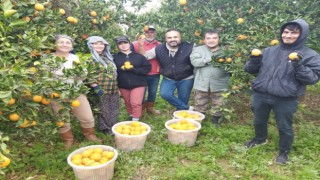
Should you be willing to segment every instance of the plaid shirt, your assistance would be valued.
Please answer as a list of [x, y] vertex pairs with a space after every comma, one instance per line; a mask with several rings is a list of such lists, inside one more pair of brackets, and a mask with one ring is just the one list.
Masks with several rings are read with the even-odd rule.
[[108, 69], [107, 67], [107, 69], [103, 67], [104, 66], [99, 63], [95, 62], [96, 67], [97, 71], [99, 74], [97, 81], [97, 83], [103, 90], [105, 94], [113, 94], [118, 93], [118, 87], [117, 78], [115, 74], [116, 69], [114, 69], [113, 65], [109, 62], [107, 62]]

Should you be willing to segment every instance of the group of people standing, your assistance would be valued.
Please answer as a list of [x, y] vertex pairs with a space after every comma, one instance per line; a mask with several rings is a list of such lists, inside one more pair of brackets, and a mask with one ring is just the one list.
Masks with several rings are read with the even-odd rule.
[[[231, 75], [223, 69], [212, 65], [212, 60], [221, 55], [223, 50], [219, 44], [219, 32], [215, 30], [209, 30], [204, 33], [204, 45], [195, 47], [194, 43], [182, 42], [180, 30], [174, 29], [168, 29], [165, 33], [165, 43], [158, 42], [155, 38], [157, 29], [150, 25], [145, 32], [145, 38], [140, 38], [132, 44], [126, 36], [118, 37], [115, 41], [119, 51], [116, 55], [111, 55], [109, 42], [98, 36], [89, 37], [87, 43], [92, 55], [91, 61], [95, 64], [100, 76], [96, 82], [88, 85], [102, 98], [100, 105], [99, 129], [105, 133], [112, 134], [111, 129], [117, 120], [119, 109], [119, 90], [123, 98], [131, 121], [138, 121], [145, 109], [147, 113], [160, 114], [154, 107], [156, 96], [161, 74], [162, 78], [159, 95], [178, 110], [193, 110], [212, 115], [212, 122], [218, 127], [222, 114], [219, 110], [207, 111], [223, 104], [222, 93], [228, 90], [228, 83]], [[292, 124], [293, 114], [297, 111], [298, 97], [303, 95], [307, 85], [314, 84], [319, 81], [320, 73], [320, 59], [319, 54], [304, 45], [309, 31], [307, 23], [302, 18], [284, 24], [280, 30], [280, 45], [266, 48], [260, 56], [250, 56], [244, 70], [256, 76], [252, 83], [253, 95], [252, 107], [254, 115], [255, 138], [244, 145], [248, 148], [267, 143], [267, 124], [271, 110], [275, 113], [275, 117], [279, 131], [280, 138], [279, 143], [280, 150], [275, 162], [286, 165], [293, 140], [293, 131]], [[77, 117], [80, 121], [82, 127], [93, 128], [93, 115], [79, 110]], [[297, 59], [293, 61], [288, 60], [288, 55], [296, 50], [300, 53]], [[195, 92], [194, 107], [189, 105], [190, 95], [193, 88]], [[92, 131], [88, 139], [99, 141]], [[70, 136], [62, 137], [70, 148]], [[67, 128], [61, 128], [59, 133], [63, 134], [71, 130]], [[59, 55], [58, 43], [62, 38], [58, 38], [57, 43], [56, 55]], [[65, 41], [69, 40], [72, 48], [72, 38], [64, 38]], [[66, 59], [73, 57], [68, 50]], [[85, 99], [87, 102], [85, 95], [81, 95]], [[148, 95], [145, 100], [146, 91]], [[81, 120], [84, 116], [86, 120]]]

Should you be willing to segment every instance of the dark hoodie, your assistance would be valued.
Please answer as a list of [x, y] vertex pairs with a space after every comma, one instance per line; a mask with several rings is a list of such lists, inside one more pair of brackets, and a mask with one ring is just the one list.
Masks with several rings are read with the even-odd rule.
[[[256, 92], [273, 96], [285, 98], [296, 98], [303, 95], [306, 89], [306, 85], [314, 84], [318, 82], [320, 77], [320, 57], [318, 53], [307, 47], [305, 45], [309, 31], [309, 26], [303, 19], [297, 19], [282, 25], [280, 32], [280, 38], [286, 25], [294, 23], [298, 24], [300, 28], [300, 35], [295, 43], [291, 44], [284, 44], [281, 37], [280, 40], [280, 45], [269, 47], [263, 50], [263, 55], [262, 62], [259, 64], [252, 63], [251, 60], [247, 62], [245, 69], [248, 73], [257, 74], [257, 76], [252, 83], [252, 89]], [[304, 55], [299, 66], [294, 67], [288, 57], [288, 55], [295, 51], [299, 51]]]

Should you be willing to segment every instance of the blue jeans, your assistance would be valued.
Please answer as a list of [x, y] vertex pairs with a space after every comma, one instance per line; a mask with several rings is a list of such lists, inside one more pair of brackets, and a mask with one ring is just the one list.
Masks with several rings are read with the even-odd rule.
[[[193, 85], [194, 79], [178, 80], [180, 81], [171, 80], [164, 77], [163, 78], [160, 87], [160, 96], [178, 109], [176, 110], [185, 110], [189, 109], [189, 107], [188, 103]], [[177, 88], [177, 91], [178, 97], [175, 96], [174, 93]]]
[[155, 102], [156, 96], [156, 95], [158, 88], [160, 77], [160, 75], [158, 74], [154, 75], [147, 75], [147, 86], [144, 96], [145, 97], [144, 100], [146, 97], [146, 93], [148, 92], [146, 101], [149, 102]]
[[253, 96], [252, 109], [254, 113], [255, 140], [262, 141], [267, 139], [268, 130], [267, 129], [267, 125], [271, 110], [274, 112], [275, 118], [279, 133], [279, 148], [280, 152], [287, 151], [289, 154], [294, 137], [293, 127], [292, 126], [294, 113], [297, 111], [298, 101], [295, 97], [291, 99], [278, 97], [273, 96], [254, 92]]

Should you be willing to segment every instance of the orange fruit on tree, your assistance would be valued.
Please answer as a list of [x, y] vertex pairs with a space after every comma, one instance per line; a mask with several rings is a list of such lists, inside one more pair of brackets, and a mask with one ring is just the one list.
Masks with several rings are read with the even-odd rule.
[[182, 6], [187, 4], [187, 0], [179, 0], [179, 4], [182, 5]]
[[145, 32], [149, 30], [149, 27], [148, 26], [144, 26], [143, 29]]
[[95, 24], [99, 23], [98, 22], [97, 19], [92, 19], [92, 23]]
[[274, 46], [272, 45], [278, 45], [279, 44], [279, 40], [275, 39], [271, 41], [270, 44], [270, 45]]
[[42, 104], [46, 105], [50, 104], [51, 100], [49, 99], [43, 98], [41, 102]]
[[35, 95], [34, 97], [33, 95], [33, 101], [38, 103], [42, 101], [43, 100], [43, 96], [39, 95]]
[[62, 121], [57, 121], [56, 124], [56, 126], [60, 127], [64, 126], [65, 123]]
[[66, 13], [64, 9], [60, 8], [59, 11], [60, 14], [63, 15]]
[[223, 58], [219, 58], [217, 61], [221, 63], [222, 63], [226, 60]]
[[194, 35], [198, 37], [201, 35], [201, 31], [199, 30], [195, 32]]
[[237, 21], [238, 24], [240, 24], [244, 23], [244, 19], [242, 18], [238, 18]]
[[14, 122], [18, 121], [20, 119], [20, 115], [19, 115], [16, 113], [13, 113], [9, 114], [9, 120], [13, 121]]
[[15, 104], [16, 100], [13, 98], [11, 98], [7, 104], [7, 105], [11, 105]]
[[36, 3], [34, 7], [35, 10], [40, 11], [44, 10], [44, 6], [42, 4], [38, 3]]
[[29, 126], [28, 123], [29, 125], [29, 121], [26, 119], [24, 119], [24, 122], [18, 127], [23, 128], [25, 128]]
[[37, 121], [32, 121], [32, 124], [31, 122], [30, 126], [34, 126], [37, 125]]
[[54, 92], [50, 94], [50, 98], [54, 99], [55, 98], [59, 98], [60, 96], [60, 94], [55, 92]]
[[197, 22], [201, 25], [205, 23], [204, 22], [203, 19], [199, 18], [198, 20], [197, 18]]
[[76, 100], [72, 100], [74, 101], [71, 101], [71, 106], [74, 107], [79, 107], [80, 105], [80, 101]]
[[74, 17], [70, 16], [67, 17], [67, 22], [71, 23], [75, 23], [76, 19]]
[[39, 11], [34, 11], [34, 15], [35, 17], [39, 16]]
[[96, 17], [97, 15], [96, 11], [91, 11], [90, 14], [91, 16]]
[[0, 168], [6, 168], [9, 164], [10, 166], [11, 160], [11, 159], [3, 155], [2, 155], [0, 159], [3, 161], [0, 161]]
[[253, 49], [251, 52], [251, 55], [256, 56], [258, 56], [262, 54], [261, 50], [257, 49]]
[[247, 36], [242, 34], [241, 34], [237, 36], [238, 41], [239, 40], [243, 40], [247, 39]]
[[32, 19], [30, 17], [26, 16], [21, 19], [28, 22]]
[[234, 60], [233, 59], [229, 57], [228, 59], [227, 57], [225, 61], [228, 63], [230, 63]]

